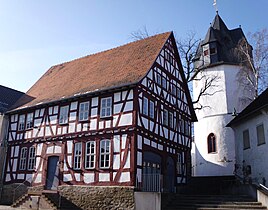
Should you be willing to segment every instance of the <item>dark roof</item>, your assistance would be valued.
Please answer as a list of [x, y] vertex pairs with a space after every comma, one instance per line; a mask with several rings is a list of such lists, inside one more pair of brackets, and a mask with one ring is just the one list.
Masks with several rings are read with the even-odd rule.
[[227, 125], [227, 127], [231, 127], [236, 124], [240, 122], [246, 118], [248, 117], [255, 116], [256, 113], [260, 110], [266, 107], [268, 107], [268, 88], [252, 102], [240, 113], [230, 122]]
[[246, 38], [241, 28], [237, 28], [232, 30], [229, 30], [221, 18], [218, 13], [217, 13], [210, 27], [209, 28], [204, 40], [201, 41], [196, 53], [195, 58], [195, 60], [198, 60], [202, 58], [201, 56], [203, 52], [202, 47], [203, 46], [209, 43], [215, 42], [217, 45], [217, 53], [218, 59], [212, 63], [210, 63], [214, 65], [217, 63], [226, 63], [237, 64], [241, 63], [241, 56], [238, 56], [237, 50], [236, 50], [238, 45], [241, 40], [246, 40]]
[[0, 113], [3, 113], [9, 109], [24, 93], [7, 87], [0, 85]]
[[50, 68], [27, 92], [27, 96], [33, 97], [29, 100], [24, 97], [15, 104], [13, 108], [19, 109], [64, 99], [99, 91], [132, 84], [139, 82], [146, 74], [151, 67], [169, 37], [171, 36], [172, 32], [169, 32], [160, 34], [127, 44], [122, 46], [98, 53], [87, 56], [68, 62], [57, 65]]

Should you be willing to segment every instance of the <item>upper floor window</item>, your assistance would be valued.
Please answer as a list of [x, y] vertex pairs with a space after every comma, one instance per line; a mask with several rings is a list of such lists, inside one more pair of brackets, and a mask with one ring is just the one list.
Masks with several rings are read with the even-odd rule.
[[75, 142], [74, 153], [74, 169], [81, 169], [81, 165], [82, 149], [82, 143], [80, 142], [76, 143]]
[[166, 89], [167, 87], [167, 79], [164, 77], [162, 77], [162, 87]]
[[148, 100], [145, 96], [143, 99], [143, 103], [142, 112], [144, 115], [148, 115]]
[[82, 102], [84, 103], [80, 103], [79, 108], [79, 121], [88, 120], [89, 112], [89, 102]]
[[90, 141], [86, 143], [85, 160], [85, 167], [86, 169], [90, 169], [95, 168], [96, 151], [96, 146], [95, 141]]
[[102, 140], [100, 143], [100, 168], [109, 168], [110, 166], [110, 157], [111, 151], [110, 140]]
[[155, 105], [153, 101], [150, 100], [149, 107], [149, 116], [150, 118], [154, 118], [154, 109]]
[[25, 115], [20, 115], [19, 117], [19, 121], [18, 130], [21, 131], [19, 130], [24, 130], [25, 128]]
[[60, 113], [59, 120], [59, 124], [63, 124], [68, 123], [68, 116], [69, 106], [62, 106], [64, 107], [60, 107]]
[[27, 153], [27, 147], [24, 147], [22, 148], [21, 149], [20, 159], [19, 170], [25, 170], [26, 169], [26, 165]]
[[165, 109], [164, 108], [163, 115], [163, 124], [167, 126], [168, 126], [169, 121], [168, 120], [168, 111]]
[[32, 128], [33, 126], [33, 113], [29, 113], [28, 115], [27, 113], [26, 127], [26, 129]]
[[216, 139], [215, 134], [211, 133], [208, 135], [207, 141], [208, 147], [208, 153], [215, 153], [217, 151], [216, 148]]
[[112, 115], [112, 98], [110, 97], [106, 98], [102, 98], [101, 101], [101, 111], [100, 116], [103, 117], [108, 117]]
[[157, 73], [156, 77], [156, 81], [158, 85], [161, 85], [162, 83], [161, 79], [161, 75]]
[[174, 118], [174, 114], [171, 112], [169, 112], [168, 117], [169, 115], [168, 119], [169, 117], [169, 125], [171, 128], [175, 127], [173, 125], [174, 120], [173, 122]]
[[34, 170], [35, 166], [35, 147], [30, 147], [29, 151], [28, 162], [28, 170]]
[[265, 143], [265, 137], [264, 130], [264, 126], [265, 125], [261, 124], [256, 127], [257, 133], [257, 141], [258, 145], [266, 144]]
[[247, 149], [250, 148], [250, 143], [249, 130], [247, 129], [248, 130], [244, 130], [243, 133], [243, 149]]
[[171, 92], [175, 97], [176, 95], [176, 89], [177, 89], [175, 85], [173, 84], [171, 84]]

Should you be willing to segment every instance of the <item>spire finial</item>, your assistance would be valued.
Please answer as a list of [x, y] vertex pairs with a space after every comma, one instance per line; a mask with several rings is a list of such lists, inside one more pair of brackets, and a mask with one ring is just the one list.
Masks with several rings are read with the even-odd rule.
[[218, 0], [214, 0], [213, 7], [214, 5], [217, 15], [218, 15], [217, 1]]

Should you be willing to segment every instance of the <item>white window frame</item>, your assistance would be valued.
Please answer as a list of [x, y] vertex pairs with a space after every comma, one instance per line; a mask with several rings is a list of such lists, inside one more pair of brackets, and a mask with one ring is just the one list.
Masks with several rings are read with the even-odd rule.
[[82, 102], [81, 104], [80, 102], [79, 109], [79, 121], [84, 121], [88, 120], [89, 112], [89, 102]]
[[73, 168], [76, 169], [81, 169], [81, 164], [82, 166], [81, 162], [82, 156], [82, 142], [78, 142], [74, 144], [74, 153], [73, 164]]
[[100, 117], [108, 117], [112, 116], [112, 97], [105, 97], [107, 98], [103, 98], [102, 97], [101, 102]]
[[33, 113], [28, 113], [27, 116], [26, 125], [26, 129], [29, 129], [33, 127]]
[[165, 109], [163, 111], [163, 125], [164, 125], [168, 126], [169, 122], [168, 118], [169, 116], [168, 111], [169, 110]]
[[24, 114], [19, 116], [18, 129], [20, 131], [25, 129], [25, 115]]
[[20, 159], [19, 170], [26, 170], [27, 160], [27, 151], [28, 151], [27, 147], [23, 147], [22, 149], [21, 147]]
[[34, 156], [36, 155], [35, 152], [35, 146], [34, 148], [33, 146], [29, 148], [28, 161], [28, 170], [34, 170], [35, 168], [36, 157]]
[[89, 141], [86, 143], [85, 154], [85, 168], [87, 169], [91, 169], [95, 168], [96, 156], [96, 142], [94, 141]]
[[99, 165], [100, 163], [100, 168], [104, 168], [102, 169], [108, 168], [110, 167], [111, 151], [111, 140], [105, 139], [100, 141], [100, 160]]
[[147, 116], [148, 116], [148, 99], [145, 97], [143, 97], [143, 103], [142, 107], [143, 105], [142, 109], [142, 113]]
[[64, 106], [60, 107], [59, 122], [59, 124], [64, 124], [68, 123], [68, 118], [69, 106], [67, 105], [68, 106]]
[[150, 118], [154, 118], [154, 113], [155, 109], [154, 111], [155, 107], [154, 101], [150, 100], [149, 105], [149, 116]]

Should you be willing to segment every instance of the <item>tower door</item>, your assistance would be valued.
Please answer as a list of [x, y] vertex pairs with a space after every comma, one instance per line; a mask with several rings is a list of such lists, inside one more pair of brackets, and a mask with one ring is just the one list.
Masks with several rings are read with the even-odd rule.
[[57, 156], [52, 156], [48, 158], [47, 170], [46, 181], [46, 189], [51, 190], [57, 190], [57, 189], [59, 182], [59, 177], [58, 179], [59, 171], [59, 157]]

